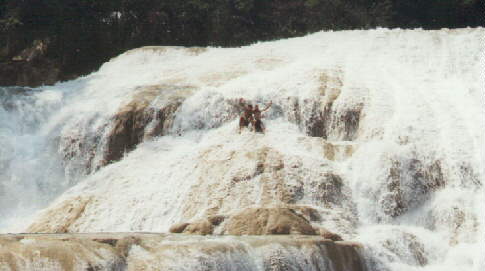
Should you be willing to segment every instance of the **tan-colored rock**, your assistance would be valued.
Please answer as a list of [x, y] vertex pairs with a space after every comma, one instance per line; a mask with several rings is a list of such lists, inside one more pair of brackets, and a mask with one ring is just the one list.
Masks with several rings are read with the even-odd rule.
[[219, 225], [224, 221], [226, 217], [222, 215], [215, 215], [207, 217], [206, 219], [201, 219], [191, 223], [179, 223], [175, 224], [170, 227], [169, 232], [174, 233], [181, 233], [198, 234], [203, 235], [212, 234], [215, 227]]
[[292, 211], [293, 210], [299, 215], [303, 216], [306, 220], [311, 221], [320, 221], [321, 219], [320, 215], [317, 210], [311, 207], [307, 206], [293, 205], [295, 206], [291, 206]]
[[[339, 70], [316, 70], [314, 75], [319, 77], [320, 85], [318, 99], [304, 99], [302, 100], [297, 97], [289, 97], [284, 106], [286, 110], [285, 114], [288, 120], [295, 123], [310, 136], [317, 137], [321, 137], [325, 139], [352, 141], [357, 138], [363, 110], [363, 102], [356, 101], [350, 106], [343, 107], [333, 106], [341, 96], [343, 84], [342, 85], [343, 73]], [[331, 157], [331, 149], [329, 154]]]
[[[121, 106], [118, 112], [112, 119], [111, 130], [108, 136], [107, 148], [103, 159], [108, 163], [121, 159], [123, 154], [134, 149], [136, 145], [143, 141], [147, 137], [162, 135], [172, 126], [175, 113], [178, 108], [187, 97], [191, 95], [194, 88], [189, 86], [182, 87], [165, 85], [157, 85], [153, 86], [146, 86], [140, 89], [130, 102]], [[158, 97], [165, 101], [163, 107], [159, 108], [152, 108], [151, 103]]]
[[335, 241], [335, 243], [342, 246], [346, 246], [360, 249], [364, 248], [363, 244], [358, 242], [352, 241]]
[[186, 226], [186, 227], [183, 232], [183, 233], [194, 234], [205, 235], [212, 234], [214, 229], [214, 225], [208, 220], [207, 219], [203, 219], [198, 221], [197, 221]]
[[318, 231], [319, 235], [326, 239], [334, 241], [343, 241], [342, 237], [339, 235], [328, 230], [324, 228], [319, 228]]
[[354, 153], [356, 148], [354, 145], [348, 144], [343, 144], [339, 143], [329, 142], [325, 140], [322, 140], [323, 150], [324, 156], [328, 159], [334, 161], [339, 161], [349, 157]]
[[[120, 233], [44, 234], [18, 234], [0, 235], [0, 269], [14, 270], [162, 270], [187, 269], [187, 262], [191, 262], [193, 266], [203, 266], [205, 270], [213, 270], [218, 266], [240, 266], [246, 270], [253, 270], [255, 266], [239, 259], [248, 259], [261, 263], [264, 270], [288, 270], [290, 266], [297, 270], [321, 270], [321, 268], [330, 266], [333, 271], [362, 271], [366, 270], [359, 246], [343, 242], [333, 242], [318, 236], [286, 235], [272, 236], [235, 236], [230, 238], [214, 236], [208, 239], [202, 236], [190, 235], [150, 233]], [[294, 253], [296, 249], [306, 253]]]
[[75, 198], [66, 200], [58, 205], [57, 204], [56, 208], [49, 209], [44, 213], [32, 224], [28, 227], [27, 232], [34, 233], [67, 233], [71, 232], [76, 231], [71, 229], [72, 225], [82, 216], [86, 207], [92, 198], [88, 197], [84, 198], [80, 197]]
[[116, 241], [114, 246], [116, 251], [120, 254], [119, 255], [125, 258], [127, 257], [132, 246], [140, 244], [140, 238], [139, 238], [135, 236], [125, 236]]
[[214, 216], [210, 216], [209, 215], [208, 220], [212, 225], [217, 226], [221, 224], [226, 218], [226, 216], [220, 215], [212, 215]]
[[[157, 85], [141, 86], [135, 90], [133, 97], [121, 104], [114, 115], [99, 127], [95, 134], [107, 135], [105, 139], [93, 137], [92, 133], [86, 133], [82, 131], [93, 129], [81, 126], [92, 125], [90, 121], [81, 123], [63, 131], [60, 137], [60, 153], [62, 154], [67, 174], [72, 166], [75, 170], [75, 175], [80, 167], [85, 169], [85, 174], [89, 174], [110, 163], [120, 160], [124, 154], [134, 149], [140, 143], [147, 139], [167, 134], [172, 127], [176, 112], [185, 99], [192, 94], [196, 88], [189, 86]], [[104, 152], [99, 153], [100, 149]]]
[[[47, 235], [38, 235], [40, 236], [25, 237], [18, 241], [5, 241], [0, 235], [0, 269], [4, 270], [106, 270], [111, 270], [123, 263], [122, 259], [110, 244], [106, 244], [92, 240], [75, 238], [67, 235], [63, 238], [51, 238]], [[7, 266], [7, 269], [2, 268]]]
[[232, 235], [256, 235], [279, 234], [290, 234], [315, 235], [316, 233], [308, 221], [291, 209], [287, 208], [249, 208], [229, 218], [224, 225], [224, 233]]
[[169, 228], [169, 232], [174, 233], [182, 233], [190, 223], [178, 223], [173, 225]]

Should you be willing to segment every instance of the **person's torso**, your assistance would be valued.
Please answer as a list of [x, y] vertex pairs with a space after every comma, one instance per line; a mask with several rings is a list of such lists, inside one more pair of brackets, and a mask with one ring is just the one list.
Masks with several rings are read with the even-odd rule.
[[244, 117], [248, 119], [251, 118], [252, 118], [253, 112], [250, 110], [246, 109], [244, 112]]
[[261, 112], [258, 108], [258, 110], [254, 110], [253, 112], [254, 118], [258, 120], [261, 119]]

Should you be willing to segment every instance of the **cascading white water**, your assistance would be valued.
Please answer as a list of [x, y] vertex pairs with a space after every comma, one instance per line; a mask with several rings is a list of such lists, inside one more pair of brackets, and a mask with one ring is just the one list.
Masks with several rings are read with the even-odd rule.
[[[365, 31], [323, 32], [300, 38], [263, 43], [241, 48], [143, 48], [128, 52], [108, 62], [98, 71], [86, 77], [51, 87], [14, 94], [15, 88], [3, 89], [0, 113], [2, 146], [0, 161], [1, 217], [0, 226], [11, 231], [14, 216], [25, 216], [42, 207], [70, 186], [80, 182], [57, 199], [47, 210], [50, 225], [66, 223], [65, 203], [82, 204], [82, 212], [69, 227], [73, 231], [167, 231], [170, 225], [213, 212], [227, 214], [252, 206], [270, 206], [284, 203], [313, 206], [323, 218], [318, 224], [364, 244], [370, 270], [483, 270], [485, 266], [483, 240], [485, 233], [484, 201], [485, 126], [483, 66], [485, 62], [483, 37], [485, 29], [436, 30], [380, 30]], [[102, 165], [102, 153], [107, 147], [111, 120], [121, 107], [139, 95], [147, 85], [158, 90], [148, 107], [159, 108], [167, 105], [166, 86], [188, 89], [165, 136], [147, 140], [119, 161], [96, 172], [86, 169], [86, 159], [96, 166]], [[261, 104], [272, 100], [274, 105], [266, 117], [267, 134], [238, 133], [234, 102], [239, 96]], [[331, 186], [342, 181], [342, 192], [321, 195], [319, 186]], [[259, 170], [261, 158], [267, 168]], [[42, 212], [36, 222], [42, 224]]]
[[0, 151], [0, 206], [1, 228], [5, 227], [9, 223], [15, 223], [14, 220], [30, 215], [33, 211], [45, 206], [52, 198], [65, 190], [66, 186], [62, 167], [50, 138], [42, 132], [42, 124], [46, 122], [50, 115], [57, 110], [60, 105], [60, 98], [59, 93], [52, 91], [42, 91], [12, 87], [10, 88], [0, 88], [0, 136], [2, 144]]

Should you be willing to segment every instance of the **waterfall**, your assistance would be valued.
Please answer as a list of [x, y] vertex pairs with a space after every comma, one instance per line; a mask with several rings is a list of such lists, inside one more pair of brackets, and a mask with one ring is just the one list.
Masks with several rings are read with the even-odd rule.
[[[483, 74], [484, 53], [483, 28], [450, 30], [387, 30], [320, 32], [299, 38], [260, 43], [238, 48], [145, 47], [129, 51], [104, 64], [99, 71], [75, 80], [35, 89], [12, 87], [0, 89], [0, 224], [0, 232], [123, 232], [144, 231], [167, 232], [173, 224], [198, 221], [216, 215], [231, 217], [248, 208], [284, 207], [299, 211], [312, 210], [308, 220], [312, 226], [330, 229], [346, 239], [362, 243], [368, 270], [483, 270], [485, 266], [483, 241], [485, 229], [483, 204], [485, 200], [484, 175], [485, 152]], [[238, 100], [242, 96], [247, 102], [263, 106], [272, 101], [272, 108], [264, 115], [265, 135], [238, 129]], [[212, 233], [225, 234], [228, 224], [224, 222]], [[252, 256], [250, 251], [239, 258], [233, 254], [234, 264]]]
[[1, 123], [0, 130], [0, 136], [2, 143], [0, 150], [0, 206], [3, 206], [0, 210], [0, 225], [5, 226], [6, 223], [14, 223], [14, 219], [21, 219], [30, 214], [40, 206], [45, 207], [47, 203], [66, 189], [65, 179], [63, 175], [63, 170], [55, 151], [55, 146], [50, 142], [50, 138], [42, 132], [42, 127], [49, 117], [54, 112], [60, 107], [61, 96], [57, 93], [52, 91], [44, 91], [13, 87], [8, 88], [0, 88], [0, 119]]

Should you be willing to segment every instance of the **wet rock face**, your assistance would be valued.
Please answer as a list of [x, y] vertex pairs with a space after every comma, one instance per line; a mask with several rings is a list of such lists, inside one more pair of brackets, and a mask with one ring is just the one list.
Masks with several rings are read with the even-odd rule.
[[299, 99], [296, 97], [289, 97], [283, 103], [286, 110], [284, 113], [287, 119], [297, 124], [307, 135], [327, 139], [349, 141], [355, 140], [357, 136], [363, 108], [363, 102], [354, 102], [344, 107], [336, 106], [342, 90], [343, 85], [342, 80], [342, 74], [338, 71], [322, 71], [319, 77], [320, 84], [319, 91], [319, 95], [310, 99]]
[[356, 138], [361, 116], [362, 107], [360, 106], [340, 112], [332, 108], [333, 104], [329, 103], [324, 105], [320, 102], [313, 101], [309, 101], [311, 104], [310, 118], [303, 124], [306, 132], [309, 136], [320, 137], [327, 139], [333, 139], [338, 140], [351, 141]]
[[[212, 234], [216, 228], [220, 225], [219, 233], [231, 235], [262, 235], [285, 234], [316, 235], [320, 232], [314, 229], [304, 215], [299, 214], [307, 209], [302, 207], [297, 209], [281, 207], [282, 208], [249, 208], [228, 217], [220, 215], [212, 216], [189, 223], [181, 223], [175, 224], [168, 230], [173, 233], [182, 233], [203, 235]], [[315, 216], [318, 215], [315, 210]]]
[[[147, 87], [136, 95], [131, 102], [121, 107], [118, 113], [114, 116], [110, 122], [110, 131], [107, 137], [107, 146], [105, 153], [104, 160], [108, 163], [120, 160], [124, 153], [128, 152], [134, 149], [136, 145], [140, 143], [145, 139], [166, 134], [173, 124], [174, 114], [185, 99], [185, 92], [190, 91], [191, 87], [153, 86]], [[172, 92], [168, 102], [163, 107], [157, 108], [151, 106], [151, 102], [157, 98], [156, 91], [179, 92], [183, 95], [174, 96]]]
[[[180, 102], [176, 102], [158, 110], [151, 108], [136, 108], [133, 110], [124, 110], [113, 117], [111, 125], [112, 127], [108, 136], [107, 145], [104, 158], [107, 163], [109, 163], [120, 160], [123, 156], [123, 154], [132, 150], [147, 137], [151, 137], [161, 135], [166, 131], [172, 121], [174, 112], [175, 112], [180, 104]], [[149, 132], [148, 127], [150, 123], [154, 123]], [[126, 107], [131, 108], [131, 104]]]
[[[212, 146], [200, 154], [195, 161], [201, 161], [193, 171], [194, 176], [199, 176], [197, 183], [192, 186], [187, 196], [190, 200], [182, 203], [183, 216], [180, 221], [186, 222], [204, 212], [206, 216], [220, 214], [227, 215], [244, 206], [264, 206], [262, 207], [312, 205], [320, 210], [296, 210], [298, 214], [302, 215], [308, 220], [318, 220], [323, 209], [334, 210], [332, 214], [326, 215], [325, 221], [331, 217], [337, 220], [352, 223], [356, 220], [356, 216], [341, 217], [347, 212], [354, 213], [355, 207], [351, 199], [351, 192], [349, 187], [344, 184], [340, 176], [335, 173], [325, 164], [318, 162], [308, 164], [299, 157], [285, 155], [273, 148], [251, 143], [246, 147], [242, 147], [240, 152], [226, 149], [221, 146]], [[305, 201], [304, 195], [308, 196]]]
[[339, 235], [328, 230], [324, 228], [319, 228], [318, 231], [319, 235], [326, 239], [334, 241], [343, 241], [342, 237]]
[[203, 235], [212, 234], [215, 228], [221, 224], [227, 217], [220, 215], [210, 216], [206, 218], [198, 220], [194, 222], [190, 223], [181, 223], [175, 224], [169, 228], [169, 232], [174, 233], [181, 233], [194, 234]]
[[61, 155], [65, 174], [69, 180], [71, 180], [83, 175], [88, 174], [97, 170], [100, 166], [95, 161], [96, 157], [98, 154], [98, 147], [101, 140], [101, 136], [94, 133], [89, 133], [76, 132], [68, 135], [60, 136], [58, 145], [59, 147], [59, 152]]
[[482, 181], [479, 176], [474, 170], [472, 166], [468, 164], [464, 163], [459, 166], [460, 178], [461, 186], [466, 187], [472, 187], [476, 189], [479, 189], [483, 185]]
[[[342, 179], [337, 175], [330, 173], [326, 173], [328, 174], [323, 174], [322, 178], [313, 182], [312, 181], [312, 186], [317, 189], [317, 193], [313, 194], [313, 197], [315, 201], [324, 203], [325, 207], [329, 207], [337, 205], [342, 205], [344, 197], [343, 193], [345, 188], [344, 187]], [[350, 190], [346, 192], [350, 192]]]
[[[307, 227], [309, 223], [320, 223], [342, 234], [350, 234], [344, 229], [351, 229], [357, 218], [354, 214], [355, 208], [351, 200], [349, 187], [344, 184], [340, 176], [333, 172], [331, 166], [319, 160], [304, 160], [298, 156], [284, 154], [274, 148], [266, 146], [265, 140], [247, 141], [248, 146], [236, 149], [219, 144], [201, 149], [193, 159], [180, 164], [187, 173], [188, 178], [193, 178], [183, 191], [174, 189], [174, 197], [187, 199], [180, 202], [176, 207], [180, 212], [170, 224], [163, 224], [163, 228], [145, 224], [145, 220], [139, 220], [133, 228], [147, 230], [165, 230], [177, 222], [186, 222], [190, 224], [174, 226], [169, 231], [176, 233], [208, 234], [221, 232], [222, 227], [230, 219], [221, 216], [231, 216], [249, 206], [260, 206], [261, 219], [269, 223], [261, 232], [267, 233], [284, 234], [295, 232], [302, 234], [315, 233]], [[122, 214], [124, 201], [114, 205], [110, 198], [105, 196], [115, 191], [122, 196], [130, 186], [116, 185], [118, 179], [108, 180], [103, 179], [100, 183], [112, 183], [108, 186], [97, 186], [100, 192], [87, 192], [91, 199], [66, 197], [64, 202], [58, 202], [37, 218], [34, 225], [29, 229], [33, 232], [77, 232], [86, 231], [90, 216], [97, 216], [101, 213]], [[136, 214], [146, 212], [146, 208], [138, 203], [152, 197], [164, 197], [168, 190], [160, 189], [166, 183], [180, 183], [179, 179], [161, 179], [153, 184], [153, 189], [132, 195], [137, 203], [132, 207]], [[112, 224], [100, 229], [105, 231], [116, 230], [116, 225]], [[193, 220], [207, 217], [209, 222]], [[170, 212], [171, 207], [164, 207], [163, 212]], [[178, 165], [174, 165], [173, 171], [179, 170]], [[134, 181], [132, 185], [138, 186], [140, 182]], [[307, 197], [303, 198], [305, 192]]]
[[[398, 240], [388, 240], [383, 243], [383, 246], [392, 252], [403, 260], [416, 266], [425, 266], [428, 262], [428, 258], [426, 250], [425, 252], [425, 247], [414, 234], [403, 232], [396, 230], [394, 232], [396, 236], [399, 236]], [[408, 249], [402, 249], [403, 247]]]
[[40, 219], [36, 220], [27, 230], [28, 232], [43, 233], [66, 233], [76, 231], [75, 223], [83, 214], [87, 206], [92, 199], [89, 197], [77, 197], [70, 201], [65, 201], [61, 203], [58, 207], [47, 211], [44, 216]]
[[445, 186], [445, 180], [442, 171], [440, 161], [437, 160], [429, 164], [425, 164], [421, 161], [417, 159], [411, 159], [403, 161], [393, 160], [390, 168], [386, 187], [380, 202], [382, 204], [384, 213], [389, 216], [396, 217], [401, 215], [413, 208], [420, 205], [430, 197], [433, 192]]
[[175, 224], [170, 227], [169, 232], [174, 233], [180, 233], [202, 235], [214, 234], [214, 233], [226, 235], [319, 235], [327, 240], [336, 241], [343, 241], [341, 236], [323, 227], [314, 227], [309, 223], [322, 220], [317, 210], [307, 206], [300, 206], [296, 205], [291, 207], [249, 208], [229, 216], [218, 215], [200, 219], [190, 223], [185, 222]]
[[124, 261], [113, 247], [107, 244], [87, 239], [81, 240], [65, 236], [65, 238], [52, 238], [46, 237], [37, 239], [23, 238], [23, 236], [13, 237], [6, 237], [0, 236], [0, 265], [3, 270], [103, 270], [118, 270], [124, 265]]
[[279, 234], [292, 234], [315, 235], [316, 233], [308, 221], [303, 217], [299, 215], [291, 209], [287, 208], [252, 208], [243, 211], [229, 218], [224, 227], [224, 232], [231, 235], [256, 235]]
[[[193, 87], [179, 87], [164, 85], [141, 87], [130, 101], [121, 105], [117, 113], [112, 118], [108, 119], [94, 131], [89, 129], [94, 126], [95, 120], [86, 121], [70, 129], [60, 137], [60, 152], [64, 160], [66, 171], [75, 171], [72, 175], [80, 174], [76, 171], [82, 171], [86, 174], [92, 173], [101, 167], [121, 159], [124, 154], [132, 150], [140, 143], [150, 138], [167, 134], [172, 127], [176, 111], [182, 103], [192, 92]], [[157, 99], [164, 102], [161, 104], [156, 104]]]
[[191, 223], [184, 222], [182, 223], [178, 223], [173, 225], [169, 228], [169, 232], [172, 233], [182, 233], [187, 227]]
[[[212, 129], [217, 128], [227, 123], [238, 119], [244, 110], [244, 104], [256, 104], [256, 101], [252, 100], [245, 100], [243, 104], [240, 103], [239, 98], [231, 98], [229, 99], [220, 93], [212, 91], [202, 91], [196, 93], [186, 100], [177, 113], [174, 129], [182, 134], [188, 131]], [[274, 114], [270, 116], [274, 119]]]
[[[84, 127], [78, 132], [61, 135], [60, 140], [60, 153], [64, 158], [66, 171], [71, 171], [72, 175], [84, 175], [78, 172], [84, 170], [86, 174], [92, 173], [101, 167], [120, 160], [124, 154], [131, 151], [140, 143], [149, 138], [156, 136], [163, 136], [169, 132], [176, 133], [183, 133], [189, 130], [199, 130], [216, 128], [228, 122], [238, 118], [242, 110], [238, 99], [228, 99], [217, 93], [202, 93], [195, 92], [193, 87], [187, 86], [156, 85], [141, 87], [135, 91], [135, 95], [125, 104], [120, 105], [118, 111], [112, 118], [105, 121], [97, 130], [89, 131], [95, 121], [85, 120], [74, 128]], [[358, 103], [354, 106], [334, 106], [338, 99], [341, 92], [342, 84], [338, 74], [332, 75], [322, 72], [320, 76], [321, 80], [320, 95], [310, 99], [300, 100], [294, 97], [290, 97], [274, 104], [267, 118], [274, 118], [283, 116], [296, 123], [310, 136], [334, 140], [352, 140], [356, 138], [361, 116], [362, 106]], [[330, 142], [325, 146], [325, 151], [330, 160], [341, 159], [341, 151], [347, 155], [352, 152], [351, 146], [342, 149]], [[248, 104], [256, 102], [248, 100]], [[207, 102], [200, 105], [200, 101]], [[303, 192], [295, 190], [297, 194]]]
[[171, 235], [148, 233], [96, 233], [94, 234], [42, 234], [0, 235], [0, 266], [9, 270], [149, 270], [189, 270], [212, 271], [237, 270], [261, 270], [270, 271], [281, 270], [294, 271], [303, 270], [366, 271], [360, 247], [342, 242], [332, 242], [317, 236], [233, 236], [229, 237], [217, 236], [209, 238], [191, 235]]

